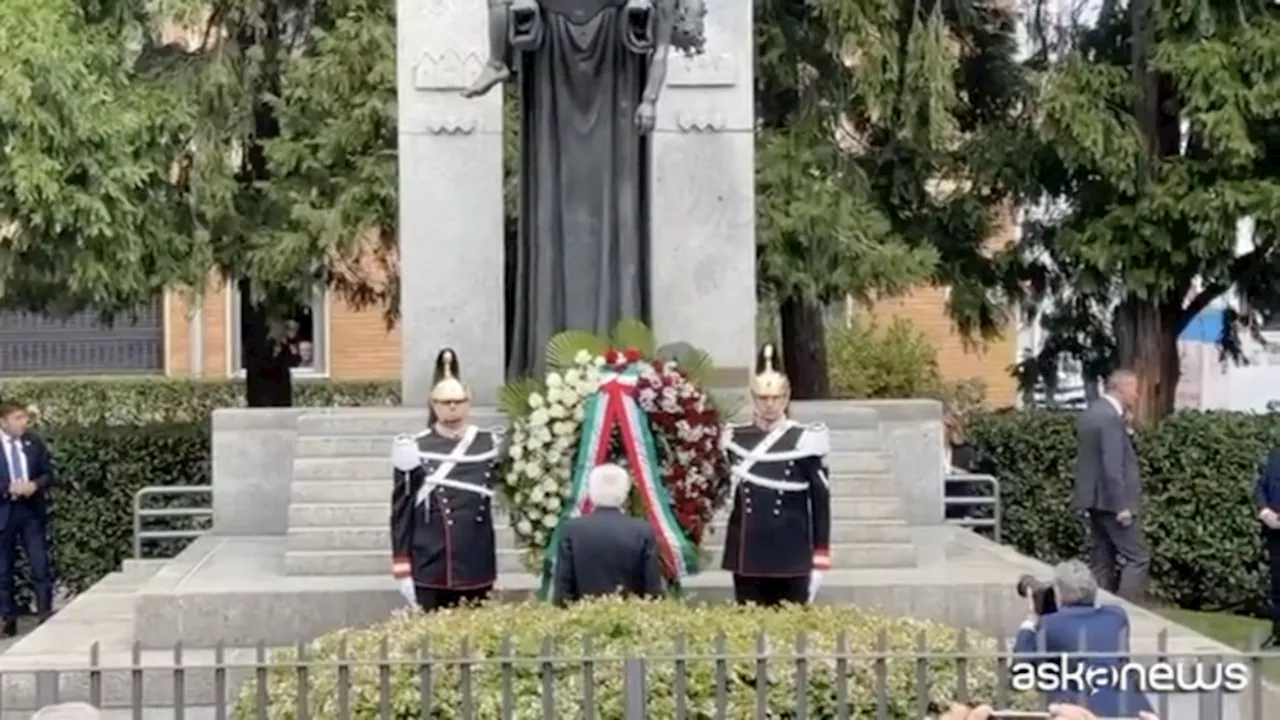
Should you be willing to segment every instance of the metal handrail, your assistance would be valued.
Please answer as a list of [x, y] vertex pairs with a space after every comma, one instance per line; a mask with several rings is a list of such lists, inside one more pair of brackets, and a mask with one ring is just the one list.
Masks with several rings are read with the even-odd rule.
[[[971, 529], [989, 528], [992, 532], [992, 539], [997, 543], [1001, 542], [1002, 530], [1002, 518], [1000, 496], [1000, 483], [994, 476], [985, 474], [957, 473], [944, 477], [944, 508], [955, 507], [993, 507], [992, 518], [964, 518], [946, 519], [948, 523]], [[945, 494], [945, 483], [950, 481], [981, 484], [990, 487], [990, 494], [975, 496]]]
[[212, 519], [214, 514], [211, 504], [207, 507], [185, 508], [143, 508], [142, 503], [147, 497], [209, 495], [211, 500], [213, 489], [207, 485], [196, 486], [146, 486], [136, 492], [133, 499], [133, 558], [142, 559], [142, 547], [144, 540], [179, 539], [193, 539], [206, 533], [209, 528], [173, 530], [148, 530], [143, 528], [143, 520], [149, 518], [176, 518], [187, 517]]

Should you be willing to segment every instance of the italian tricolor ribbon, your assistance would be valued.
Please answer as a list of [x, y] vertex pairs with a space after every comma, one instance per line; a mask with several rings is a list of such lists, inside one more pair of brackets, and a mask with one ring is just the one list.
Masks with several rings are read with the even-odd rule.
[[540, 596], [546, 600], [552, 599], [553, 583], [562, 530], [566, 521], [590, 511], [587, 477], [593, 468], [608, 461], [612, 433], [617, 429], [649, 521], [657, 536], [660, 556], [667, 576], [676, 582], [697, 571], [698, 552], [677, 522], [669, 494], [659, 475], [660, 466], [655, 441], [644, 413], [635, 398], [635, 390], [640, 371], [639, 365], [633, 364], [624, 369], [605, 374], [599, 390], [585, 400], [583, 424], [573, 471], [570, 495], [544, 554]]

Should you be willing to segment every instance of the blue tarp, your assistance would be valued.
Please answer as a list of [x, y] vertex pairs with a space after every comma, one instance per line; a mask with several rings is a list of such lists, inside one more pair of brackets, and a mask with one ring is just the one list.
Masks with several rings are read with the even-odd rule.
[[1204, 310], [1191, 321], [1179, 336], [1178, 342], [1217, 343], [1221, 337], [1225, 321], [1225, 309], [1212, 307]]

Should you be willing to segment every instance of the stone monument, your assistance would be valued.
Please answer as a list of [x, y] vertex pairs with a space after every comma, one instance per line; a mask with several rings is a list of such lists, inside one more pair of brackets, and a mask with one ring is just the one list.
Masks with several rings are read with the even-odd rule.
[[[691, 56], [666, 47], [658, 7], [633, 0], [512, 0], [507, 26], [511, 61], [525, 91], [521, 250], [515, 290], [518, 335], [512, 345], [513, 370], [527, 369], [549, 335], [568, 326], [605, 330], [621, 315], [648, 319], [662, 342], [689, 340], [708, 350], [721, 366], [745, 373], [755, 348], [754, 154], [751, 3], [718, 2], [707, 9], [705, 51]], [[470, 359], [467, 370], [478, 403], [492, 402], [506, 375], [501, 105], [499, 92], [481, 94], [495, 64], [488, 62], [493, 14], [482, 0], [418, 0], [398, 7], [403, 385], [405, 404], [424, 404], [435, 348], [448, 343]], [[546, 69], [552, 49], [607, 43], [613, 48], [608, 67], [576, 66], [580, 76], [554, 78]], [[594, 117], [592, 108], [609, 111], [576, 139], [595, 153], [559, 146], [574, 118]], [[538, 116], [554, 107], [560, 126]], [[602, 162], [607, 162], [613, 182], [603, 182]], [[547, 222], [544, 208], [558, 209]], [[655, 22], [638, 22], [648, 11]], [[604, 31], [605, 17], [618, 21]], [[505, 1], [491, 4], [505, 13]]]

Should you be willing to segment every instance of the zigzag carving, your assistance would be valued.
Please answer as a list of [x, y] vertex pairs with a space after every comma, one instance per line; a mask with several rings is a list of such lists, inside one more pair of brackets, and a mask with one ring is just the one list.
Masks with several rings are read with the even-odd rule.
[[712, 132], [724, 129], [727, 123], [725, 116], [721, 115], [711, 115], [680, 113], [676, 119], [676, 125], [682, 132]]
[[453, 91], [460, 90], [468, 86], [482, 70], [485, 61], [474, 51], [460, 51], [453, 48], [435, 54], [424, 52], [414, 68], [414, 87], [420, 90], [439, 91]]
[[425, 128], [428, 133], [435, 135], [468, 135], [474, 133], [479, 123], [475, 117], [463, 116], [446, 116], [444, 117], [428, 117], [425, 122]]
[[669, 73], [666, 85], [674, 87], [731, 87], [737, 84], [735, 59], [728, 53], [713, 54], [707, 53], [691, 57], [673, 51], [669, 59]]

